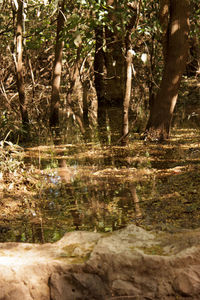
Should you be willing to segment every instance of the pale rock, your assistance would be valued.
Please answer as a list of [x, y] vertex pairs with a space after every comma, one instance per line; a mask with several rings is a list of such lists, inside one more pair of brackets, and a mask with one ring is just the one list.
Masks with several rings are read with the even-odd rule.
[[184, 231], [175, 233], [148, 232], [131, 224], [126, 228], [113, 233], [105, 234], [90, 232], [69, 232], [57, 243], [40, 245], [17, 243], [0, 243], [0, 300], [100, 300], [119, 299], [142, 300], [146, 299], [159, 300], [191, 299], [196, 300], [200, 299], [200, 229]]

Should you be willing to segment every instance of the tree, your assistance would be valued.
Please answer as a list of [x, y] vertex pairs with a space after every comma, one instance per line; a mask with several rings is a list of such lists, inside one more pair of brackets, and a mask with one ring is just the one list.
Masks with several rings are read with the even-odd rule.
[[60, 95], [60, 91], [59, 93], [60, 87], [61, 76], [62, 62], [62, 56], [63, 52], [64, 42], [62, 39], [62, 32], [64, 25], [65, 18], [64, 16], [64, 12], [65, 0], [61, 0], [63, 1], [59, 1], [58, 6], [57, 30], [56, 42], [55, 51], [55, 57], [53, 69], [52, 89], [51, 98], [50, 117], [49, 124], [50, 122], [50, 127], [55, 127], [60, 124], [59, 123], [59, 113]]
[[[103, 105], [109, 105], [118, 107], [122, 106], [124, 96], [125, 84], [125, 56], [123, 55], [124, 41], [122, 37], [122, 33], [123, 27], [119, 31], [122, 15], [118, 12], [120, 12], [120, 5], [117, 1], [111, 0], [107, 0], [106, 5], [106, 9], [104, 9], [104, 16], [105, 20], [104, 25], [100, 24], [96, 26], [95, 31], [96, 45], [94, 61], [95, 77], [95, 85], [97, 93], [99, 108]], [[116, 19], [118, 15], [120, 19]]]
[[122, 144], [126, 145], [128, 141], [129, 125], [129, 107], [131, 95], [131, 91], [132, 73], [132, 60], [134, 53], [134, 51], [130, 49], [130, 50], [127, 51], [127, 60], [126, 58], [127, 64], [127, 71], [126, 86], [126, 90], [123, 105], [123, 125], [122, 140]]
[[[22, 1], [0, 1], [0, 35], [1, 39], [0, 52], [1, 69], [0, 73], [1, 115], [5, 112], [6, 118], [0, 118], [1, 135], [5, 136], [11, 129], [15, 139], [21, 126], [20, 118], [23, 124], [29, 124], [30, 129], [36, 127], [46, 131], [48, 123], [52, 127], [57, 127], [63, 119], [63, 131], [67, 128], [71, 130], [72, 122], [74, 131], [80, 130], [83, 135], [92, 124], [103, 123], [105, 131], [101, 127], [100, 132], [108, 142], [115, 142], [128, 131], [128, 120], [133, 121], [132, 126], [134, 132], [143, 133], [148, 115], [148, 99], [153, 99], [152, 95], [157, 94], [154, 100], [150, 101], [150, 114], [149, 121], [146, 127], [148, 133], [154, 132], [158, 133], [157, 139], [166, 138], [169, 134], [170, 124], [185, 63], [188, 45], [187, 39], [188, 27], [188, 1], [164, 1], [142, 0], [136, 1], [120, 0], [89, 0], [66, 1], [63, 9], [63, 0], [41, 1], [36, 0]], [[198, 74], [199, 62], [199, 33], [199, 0], [190, 0], [191, 8], [194, 12], [190, 18], [191, 22], [190, 41], [196, 40], [191, 44], [190, 55], [186, 76]], [[135, 52], [134, 61], [134, 79], [128, 81], [132, 86], [130, 98], [126, 97], [127, 69], [127, 54], [132, 48]], [[9, 57], [10, 53], [11, 48], [16, 64], [16, 71]], [[158, 21], [158, 14], [161, 2], [161, 18], [162, 32]], [[13, 27], [15, 37], [14, 44], [18, 47], [13, 47]], [[97, 132], [93, 131], [91, 136], [96, 137]], [[180, 22], [180, 29], [174, 28]], [[168, 11], [163, 12], [162, 6]], [[14, 77], [17, 73], [17, 83]], [[162, 33], [164, 37], [161, 44]], [[61, 93], [63, 101], [60, 101]], [[22, 7], [27, 3], [27, 7]]]
[[[126, 1], [122, 1], [107, 0], [104, 10], [100, 9], [101, 12], [100, 17], [104, 16], [103, 21], [96, 25], [95, 32], [96, 46], [94, 59], [95, 85], [98, 101], [98, 123], [101, 128], [100, 132], [105, 134], [105, 130], [102, 131], [102, 127], [106, 128], [106, 114], [109, 120], [109, 125], [112, 131], [116, 133], [116, 123], [118, 127], [118, 135], [121, 136], [123, 119], [123, 104], [126, 88], [126, 52], [131, 49], [131, 40], [130, 36], [137, 17], [137, 5], [134, 0], [131, 5]], [[120, 136], [116, 136], [113, 141], [118, 140]], [[115, 115], [117, 122], [114, 121]]]
[[199, 1], [195, 0], [191, 0], [190, 5], [191, 10], [190, 23], [190, 29], [189, 50], [189, 55], [186, 68], [186, 73], [188, 77], [193, 76], [198, 76], [200, 73], [200, 38], [199, 40], [200, 32], [200, 10]]
[[29, 126], [29, 122], [25, 92], [24, 80], [23, 69], [23, 9], [24, 3], [22, 0], [18, 0], [16, 9], [17, 9], [16, 33], [15, 35], [16, 45], [16, 52], [15, 61], [17, 80], [17, 85], [19, 97], [20, 109], [22, 120], [22, 124], [24, 129], [27, 130]]
[[189, 21], [189, 5], [187, 0], [162, 0], [161, 2], [160, 19], [164, 34], [163, 43], [164, 66], [162, 80], [157, 94], [150, 105], [150, 116], [146, 128], [148, 138], [159, 140], [165, 139], [169, 137], [171, 122], [178, 95], [178, 91], [182, 76], [186, 65], [188, 53], [188, 43]]

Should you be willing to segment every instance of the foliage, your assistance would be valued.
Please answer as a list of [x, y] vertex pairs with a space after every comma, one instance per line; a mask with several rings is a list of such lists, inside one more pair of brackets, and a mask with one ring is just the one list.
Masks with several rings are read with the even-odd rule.
[[[69, 91], [71, 77], [78, 58], [79, 60], [79, 71], [81, 76], [81, 80], [93, 80], [93, 70], [88, 62], [88, 58], [93, 61], [95, 46], [95, 36], [94, 31], [97, 26], [103, 26], [107, 28], [112, 32], [117, 32], [118, 36], [123, 39], [126, 34], [127, 27], [134, 12], [130, 7], [130, 3], [126, 0], [120, 1], [116, 1], [115, 5], [108, 6], [106, 0], [81, 0], [77, 1], [65, 1], [65, 9], [63, 13], [65, 18], [65, 27], [63, 31], [62, 38], [65, 43], [63, 62], [62, 91]], [[49, 105], [48, 100], [50, 96], [51, 74], [53, 63], [53, 55], [56, 33], [56, 29], [57, 9], [58, 1], [36, 1], [31, 0], [27, 2], [24, 1], [24, 71], [25, 76], [26, 92], [28, 99], [28, 107], [31, 123], [41, 127], [46, 128], [48, 120]], [[132, 46], [136, 54], [133, 62], [136, 75], [134, 82], [134, 95], [131, 106], [134, 113], [142, 119], [147, 115], [148, 99], [158, 88], [163, 66], [162, 60], [161, 33], [161, 29], [159, 23], [159, 1], [150, 1], [142, 0], [137, 3], [133, 1], [133, 5], [137, 4], [137, 20], [136, 25], [131, 35], [131, 40]], [[13, 1], [4, 1], [0, 4], [1, 16], [0, 28], [1, 44], [1, 52], [0, 59], [2, 68], [0, 76], [1, 80], [0, 90], [2, 95], [1, 118], [2, 123], [1, 130], [2, 139], [9, 130], [16, 131], [10, 126], [13, 120], [20, 120], [19, 107], [17, 102], [15, 72], [14, 62], [12, 57], [14, 42], [16, 8]], [[199, 8], [198, 1], [191, 0], [191, 34], [198, 36], [199, 24]], [[61, 98], [62, 109], [65, 107], [64, 94]], [[9, 116], [5, 119], [5, 110]], [[145, 61], [142, 59], [146, 57]]]

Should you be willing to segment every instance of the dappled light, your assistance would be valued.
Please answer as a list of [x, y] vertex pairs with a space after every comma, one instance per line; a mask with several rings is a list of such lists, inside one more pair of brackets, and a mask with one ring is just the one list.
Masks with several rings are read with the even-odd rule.
[[180, 31], [180, 24], [179, 20], [175, 20], [172, 25], [171, 29], [171, 33], [172, 35], [175, 34], [179, 29]]
[[[158, 144], [144, 143], [143, 141], [135, 140], [125, 147], [117, 146], [102, 146], [97, 143], [66, 144], [32, 147], [28, 147], [25, 151], [9, 146], [14, 155], [12, 160], [21, 157], [21, 165], [5, 179], [2, 175], [1, 195], [4, 200], [0, 209], [1, 219], [0, 229], [1, 233], [1, 241], [51, 242], [60, 239], [65, 232], [76, 230], [84, 230], [106, 232], [111, 232], [130, 224], [136, 224], [147, 229], [172, 230], [176, 231], [182, 228], [196, 228], [200, 226], [199, 210], [200, 178], [198, 174], [200, 163], [200, 129], [181, 129], [177, 128], [173, 130], [170, 141], [162, 145]], [[18, 177], [17, 182], [13, 176]]]
[[75, 300], [142, 299], [199, 299], [200, 291], [200, 78], [200, 17], [199, 0], [142, 0], [138, 1], [118, 0], [28, 0], [0, 0], [0, 236], [0, 299], [5, 300]]

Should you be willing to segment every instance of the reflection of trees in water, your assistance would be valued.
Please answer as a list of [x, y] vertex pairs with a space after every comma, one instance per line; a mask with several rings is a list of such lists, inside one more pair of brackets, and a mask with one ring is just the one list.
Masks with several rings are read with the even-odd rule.
[[[141, 217], [141, 213], [139, 205], [139, 199], [136, 193], [136, 185], [129, 182], [123, 182], [120, 180], [120, 176], [115, 178], [112, 173], [106, 176], [100, 171], [99, 175], [97, 174], [94, 175], [87, 171], [87, 166], [90, 168], [97, 163], [107, 168], [108, 166], [120, 168], [125, 164], [126, 168], [129, 163], [126, 149], [122, 147], [111, 153], [111, 155], [106, 152], [100, 162], [93, 157], [85, 159], [80, 165], [73, 166], [68, 164], [68, 160], [62, 157], [66, 156], [66, 150], [62, 150], [59, 146], [59, 155], [57, 173], [61, 181], [60, 186], [55, 186], [55, 192], [60, 188], [59, 195], [56, 201], [55, 207], [56, 209], [57, 203], [61, 210], [58, 214], [64, 223], [64, 226], [74, 230], [84, 229], [108, 231], [117, 229], [126, 225], [132, 220], [137, 223], [137, 220]], [[116, 127], [117, 121], [117, 115], [114, 121], [113, 119], [113, 131]], [[59, 145], [59, 139], [55, 140], [55, 145]], [[117, 132], [121, 135], [121, 129]], [[84, 173], [85, 168], [86, 172]]]
[[136, 193], [136, 186], [133, 184], [123, 184], [118, 181], [120, 180], [113, 180], [113, 178], [105, 178], [101, 176], [93, 178], [86, 175], [80, 178], [78, 174], [75, 174], [73, 168], [67, 165], [66, 160], [60, 159], [59, 164], [58, 173], [62, 180], [66, 195], [70, 201], [70, 214], [75, 229], [84, 228], [96, 230], [106, 230], [107, 227], [110, 230], [115, 230], [126, 225], [132, 220], [136, 222], [142, 216], [139, 204], [139, 199]]
[[134, 184], [130, 184], [129, 189], [131, 193], [134, 206], [135, 210], [135, 217], [136, 223], [137, 225], [137, 220], [141, 218], [142, 216], [142, 214], [139, 203], [140, 201], [136, 192], [136, 186]]

